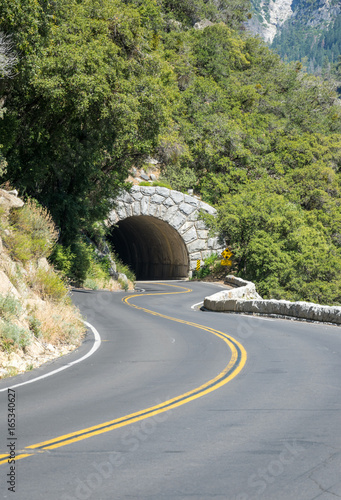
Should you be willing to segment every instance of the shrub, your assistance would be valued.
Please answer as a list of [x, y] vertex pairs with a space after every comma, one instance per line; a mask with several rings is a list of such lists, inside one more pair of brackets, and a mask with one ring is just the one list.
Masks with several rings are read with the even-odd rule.
[[58, 235], [55, 225], [48, 211], [42, 207], [33, 199], [28, 199], [23, 207], [12, 211], [9, 218], [10, 224], [10, 232], [5, 238], [5, 243], [13, 259], [26, 263], [30, 260], [48, 256], [51, 252], [54, 245], [57, 239]]
[[79, 286], [83, 284], [87, 277], [88, 272], [90, 268], [92, 260], [94, 259], [94, 252], [93, 248], [86, 244], [86, 242], [79, 238], [77, 241], [73, 243], [70, 249], [74, 257], [70, 271], [70, 275], [69, 276], [72, 282]]
[[109, 272], [111, 265], [110, 259], [105, 256], [98, 256], [93, 245], [80, 238], [71, 246], [66, 248], [61, 245], [56, 245], [50, 258], [50, 262], [60, 271], [63, 276], [68, 278], [71, 282], [77, 286], [84, 286], [87, 288], [97, 289], [107, 286], [111, 278]]
[[123, 290], [126, 291], [127, 291], [129, 287], [128, 282], [121, 278], [118, 278], [118, 282]]
[[62, 301], [67, 297], [68, 290], [63, 280], [56, 272], [51, 269], [47, 270], [43, 269], [37, 269], [35, 272], [31, 273], [28, 279], [30, 285], [32, 289], [40, 294], [44, 298], [48, 298], [57, 301]]
[[204, 264], [197, 272], [196, 269], [193, 273], [193, 278], [200, 279], [202, 279], [212, 274], [218, 274], [222, 271], [223, 265], [222, 267], [220, 263], [221, 259], [215, 252], [208, 257], [204, 260]]
[[75, 256], [71, 251], [71, 247], [65, 247], [60, 244], [56, 244], [54, 247], [52, 252], [49, 258], [50, 263], [52, 263], [55, 268], [59, 271], [64, 278], [71, 278], [71, 270], [74, 262]]
[[9, 353], [14, 351], [19, 348], [24, 348], [31, 343], [31, 337], [29, 333], [24, 329], [13, 323], [9, 321], [5, 320], [0, 323], [0, 344], [3, 350]]
[[132, 282], [136, 281], [136, 277], [134, 273], [130, 268], [130, 267], [122, 262], [119, 258], [115, 256], [114, 259], [116, 263], [117, 272], [120, 273], [125, 274], [130, 281]]
[[24, 264], [33, 259], [34, 255], [33, 250], [34, 243], [30, 235], [19, 232], [14, 228], [8, 236], [6, 236], [5, 241], [6, 246], [8, 249], [10, 254], [13, 259], [21, 262]]
[[8, 319], [15, 317], [19, 317], [21, 315], [22, 311], [22, 306], [20, 302], [12, 295], [8, 294], [5, 296], [0, 295], [0, 314], [3, 318]]
[[108, 259], [104, 258], [96, 261], [96, 255], [94, 255], [91, 260], [89, 268], [84, 283], [83, 282], [84, 287], [94, 289], [94, 290], [105, 286], [105, 283], [109, 281], [110, 278], [108, 266]]
[[32, 331], [35, 337], [38, 338], [42, 336], [43, 335], [41, 327], [42, 327], [41, 323], [38, 318], [34, 315], [32, 315], [28, 317], [28, 319], [30, 331]]

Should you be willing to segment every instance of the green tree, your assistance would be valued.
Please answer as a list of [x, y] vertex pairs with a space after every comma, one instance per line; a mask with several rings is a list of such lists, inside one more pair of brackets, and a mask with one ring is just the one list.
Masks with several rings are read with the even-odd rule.
[[[44, 11], [45, 2], [41, 1], [40, 12], [48, 19], [44, 37], [38, 34], [36, 44], [21, 62], [20, 74], [4, 92], [8, 111], [0, 129], [5, 139], [5, 151], [9, 166], [8, 172], [11, 182], [27, 191], [50, 209], [57, 223], [62, 229], [62, 241], [69, 242], [79, 230], [86, 228], [94, 221], [105, 217], [110, 205], [110, 201], [123, 186], [130, 166], [139, 164], [156, 147], [158, 135], [167, 118], [169, 103], [176, 98], [176, 88], [172, 70], [161, 58], [158, 50], [153, 48], [153, 34], [143, 26], [144, 22], [138, 10], [119, 1], [85, 0], [80, 3], [73, 0], [65, 0], [58, 4], [59, 8], [55, 16]], [[19, 40], [27, 40], [22, 33]], [[13, 22], [13, 31], [19, 27]], [[22, 26], [20, 16], [17, 23]]]

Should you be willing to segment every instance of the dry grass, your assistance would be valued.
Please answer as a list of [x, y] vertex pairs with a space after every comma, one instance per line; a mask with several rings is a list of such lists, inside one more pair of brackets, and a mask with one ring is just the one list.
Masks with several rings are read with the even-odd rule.
[[28, 281], [31, 288], [36, 293], [44, 300], [64, 301], [67, 295], [68, 291], [66, 285], [63, 280], [52, 268], [48, 269], [37, 269], [32, 268], [28, 276]]
[[70, 303], [70, 304], [64, 302], [60, 303], [52, 302], [45, 302], [44, 306], [40, 306], [39, 308], [34, 308], [31, 315], [39, 325], [39, 340], [53, 345], [68, 344], [79, 345], [85, 332], [85, 326], [81, 318], [81, 315], [77, 308]]

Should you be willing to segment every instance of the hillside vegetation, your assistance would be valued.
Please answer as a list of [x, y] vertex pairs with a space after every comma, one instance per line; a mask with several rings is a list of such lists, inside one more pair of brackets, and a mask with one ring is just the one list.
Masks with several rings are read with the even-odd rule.
[[173, 2], [169, 0], [11, 0], [0, 0], [1, 30], [11, 38], [16, 61], [14, 74], [1, 80], [2, 103], [6, 110], [0, 124], [2, 153], [8, 165], [3, 177], [48, 208], [61, 232], [59, 242], [64, 251], [77, 256], [84, 234], [95, 240], [103, 236], [104, 229], [100, 222], [105, 219], [117, 193], [124, 187], [131, 168], [142, 168], [149, 156], [157, 158], [162, 168], [163, 177], [175, 189], [186, 190], [190, 188], [218, 209], [218, 218], [208, 222], [223, 234], [234, 255], [234, 270], [241, 276], [256, 282], [260, 293], [266, 297], [300, 299], [332, 304], [341, 304], [341, 216], [340, 212], [341, 108], [333, 80], [325, 81], [305, 73], [300, 63], [285, 63], [259, 40], [241, 30], [248, 15], [248, 2], [220, 0]]
[[46, 210], [30, 199], [25, 205], [20, 200], [0, 188], [0, 378], [16, 374], [28, 370], [56, 357], [66, 353], [78, 346], [85, 330], [80, 314], [72, 304], [68, 294], [68, 290], [63, 280], [48, 263], [47, 259], [57, 238], [57, 234], [54, 223]]

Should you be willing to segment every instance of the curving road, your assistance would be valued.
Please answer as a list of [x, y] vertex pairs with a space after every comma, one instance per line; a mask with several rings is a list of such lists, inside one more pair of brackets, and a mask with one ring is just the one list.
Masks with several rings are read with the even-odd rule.
[[[97, 329], [102, 341], [97, 351], [79, 363], [71, 364], [91, 351], [94, 341], [93, 332], [89, 332], [81, 348], [69, 355], [27, 374], [10, 379], [10, 384], [16, 387], [8, 393], [9, 380], [0, 381], [0, 498], [20, 500], [116, 500], [124, 499], [325, 500], [341, 498], [341, 362], [341, 331], [339, 327], [239, 315], [202, 312], [190, 307], [219, 289], [218, 285], [203, 283], [139, 283], [144, 291], [134, 294], [122, 294], [106, 292], [74, 291], [73, 297], [87, 321]], [[67, 369], [25, 385], [19, 385], [66, 365]], [[9, 435], [8, 414], [14, 423], [13, 436]], [[16, 462], [9, 465], [7, 455], [16, 454]]]

